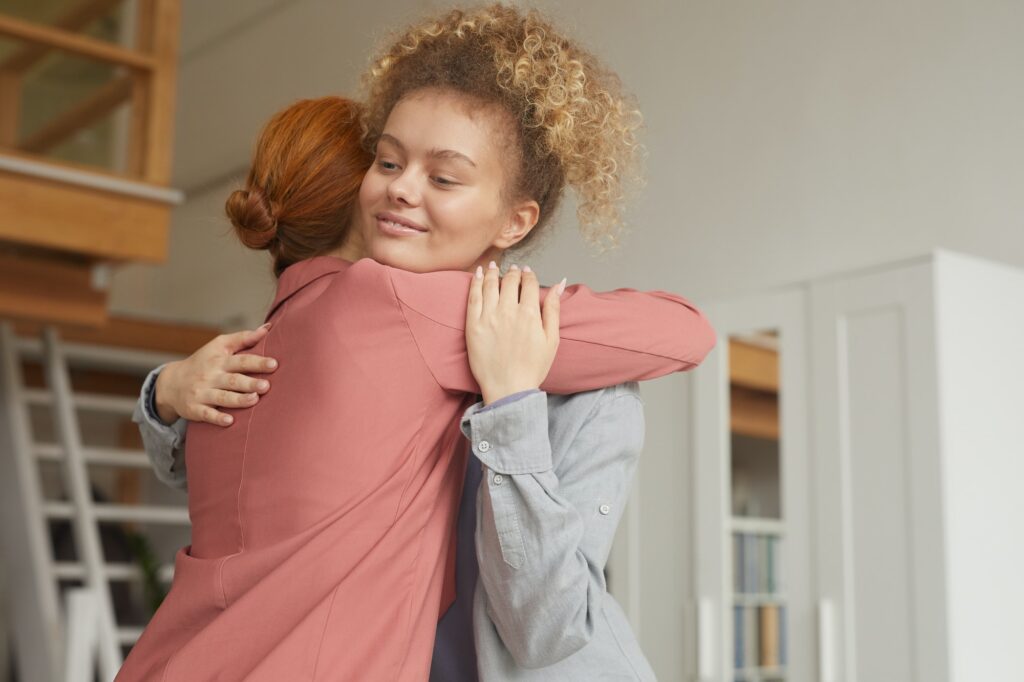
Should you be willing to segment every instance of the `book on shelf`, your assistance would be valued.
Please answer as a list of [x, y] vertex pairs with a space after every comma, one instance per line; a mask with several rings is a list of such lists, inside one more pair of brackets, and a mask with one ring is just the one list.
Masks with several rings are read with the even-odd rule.
[[759, 533], [733, 532], [732, 540], [733, 591], [738, 594], [760, 594], [769, 595], [777, 593], [780, 589], [780, 564], [781, 558], [780, 537]]

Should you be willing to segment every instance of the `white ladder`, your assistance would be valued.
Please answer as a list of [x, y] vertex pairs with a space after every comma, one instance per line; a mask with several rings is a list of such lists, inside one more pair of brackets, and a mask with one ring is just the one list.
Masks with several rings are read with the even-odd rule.
[[[81, 666], [98, 664], [101, 680], [113, 680], [122, 662], [121, 645], [134, 643], [142, 628], [117, 627], [109, 581], [130, 579], [140, 574], [132, 564], [105, 562], [98, 523], [114, 521], [189, 525], [186, 506], [102, 504], [93, 502], [87, 465], [100, 464], [150, 469], [149, 461], [143, 451], [87, 447], [82, 442], [77, 412], [81, 409], [130, 415], [135, 405], [135, 398], [73, 393], [68, 365], [140, 374], [175, 357], [156, 353], [61, 342], [55, 329], [46, 328], [42, 340], [18, 339], [8, 324], [0, 321], [0, 502], [3, 511], [2, 534], [15, 622], [15, 650], [21, 679], [45, 681], [83, 679]], [[70, 519], [79, 561], [55, 562], [50, 551], [47, 520]], [[61, 462], [69, 501], [44, 500], [37, 462], [45, 460]], [[31, 404], [52, 408], [58, 440], [55, 444], [38, 443], [33, 436], [29, 412]], [[40, 359], [45, 369], [47, 389], [27, 389], [22, 378], [21, 360]], [[69, 606], [64, 617], [59, 606], [58, 579], [81, 579], [86, 588], [69, 592]], [[94, 628], [90, 631], [64, 631], [72, 627]], [[162, 572], [166, 577], [173, 569], [165, 565]]]

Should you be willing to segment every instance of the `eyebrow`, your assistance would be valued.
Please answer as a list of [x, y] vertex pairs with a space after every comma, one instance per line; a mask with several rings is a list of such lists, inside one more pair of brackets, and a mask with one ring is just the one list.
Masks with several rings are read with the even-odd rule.
[[[475, 168], [477, 167], [471, 158], [457, 151], [449, 149], [441, 149], [433, 148], [428, 153], [429, 157], [464, 161]], [[386, 141], [399, 148], [402, 152], [407, 152], [406, 147], [395, 137], [387, 133], [382, 133], [378, 141]]]

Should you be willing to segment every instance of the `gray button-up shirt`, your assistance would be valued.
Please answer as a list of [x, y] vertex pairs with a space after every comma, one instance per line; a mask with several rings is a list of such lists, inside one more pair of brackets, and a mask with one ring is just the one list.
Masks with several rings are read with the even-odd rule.
[[[567, 396], [532, 392], [486, 408], [479, 402], [466, 410], [460, 426], [475, 457], [471, 459], [459, 518], [456, 601], [439, 623], [431, 681], [438, 682], [529, 680], [655, 680], [655, 676], [638, 645], [622, 609], [606, 589], [604, 568], [644, 441], [643, 404], [635, 382]], [[158, 478], [170, 486], [185, 488], [184, 446], [185, 422], [164, 426], [148, 408], [157, 370], [147, 378], [134, 415]]]

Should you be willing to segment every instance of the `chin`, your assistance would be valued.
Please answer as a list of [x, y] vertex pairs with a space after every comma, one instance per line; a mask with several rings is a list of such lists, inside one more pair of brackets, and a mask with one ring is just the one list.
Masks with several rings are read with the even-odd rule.
[[411, 272], [428, 272], [432, 270], [429, 266], [420, 249], [409, 248], [411, 245], [400, 243], [391, 243], [387, 240], [381, 240], [377, 239], [372, 242], [368, 251], [369, 257], [381, 264]]

